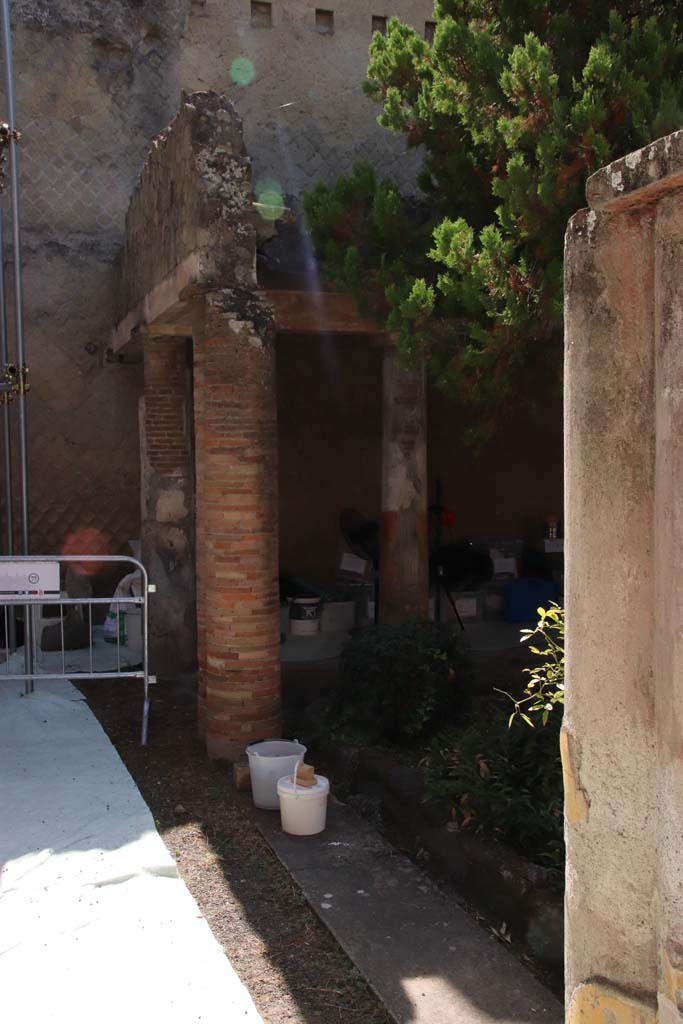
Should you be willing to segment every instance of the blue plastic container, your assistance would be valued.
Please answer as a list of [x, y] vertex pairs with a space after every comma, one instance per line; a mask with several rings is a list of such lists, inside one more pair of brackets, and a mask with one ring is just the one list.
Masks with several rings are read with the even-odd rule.
[[557, 585], [553, 581], [538, 579], [521, 579], [510, 583], [505, 591], [504, 600], [504, 617], [506, 621], [513, 623], [525, 623], [536, 622], [538, 618], [537, 609], [541, 607], [546, 607], [553, 601], [557, 600]]

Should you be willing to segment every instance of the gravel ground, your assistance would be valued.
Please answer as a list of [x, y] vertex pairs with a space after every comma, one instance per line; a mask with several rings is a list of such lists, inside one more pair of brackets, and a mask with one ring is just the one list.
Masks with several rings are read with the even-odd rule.
[[333, 938], [309, 907], [300, 891], [235, 801], [229, 768], [209, 762], [196, 736], [195, 696], [188, 686], [161, 682], [153, 688], [149, 746], [139, 746], [140, 683], [120, 680], [84, 682], [75, 681], [113, 742], [151, 810], [164, 841], [178, 863], [179, 871], [239, 976], [249, 990], [265, 1024], [356, 1024], [390, 1024], [391, 1018]]

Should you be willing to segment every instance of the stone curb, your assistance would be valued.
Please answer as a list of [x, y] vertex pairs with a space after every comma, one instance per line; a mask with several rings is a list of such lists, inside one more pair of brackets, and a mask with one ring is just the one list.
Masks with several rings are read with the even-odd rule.
[[334, 778], [365, 793], [380, 797], [384, 820], [399, 843], [414, 854], [427, 852], [431, 866], [452, 883], [473, 908], [501, 925], [504, 921], [514, 944], [553, 972], [561, 976], [564, 959], [564, 897], [551, 888], [548, 873], [503, 844], [461, 830], [449, 832], [444, 826], [444, 809], [434, 802], [425, 801], [425, 775], [420, 769], [398, 764], [383, 752], [328, 743], [322, 749]]

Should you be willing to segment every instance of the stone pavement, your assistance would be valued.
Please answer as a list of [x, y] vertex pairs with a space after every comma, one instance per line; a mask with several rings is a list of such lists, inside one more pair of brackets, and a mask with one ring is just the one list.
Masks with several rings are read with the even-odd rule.
[[155, 1024], [259, 1024], [261, 1018], [178, 873], [175, 863], [156, 830], [151, 814], [114, 748], [79, 693], [69, 682], [41, 680], [30, 699], [19, 695], [20, 684], [0, 681], [0, 1002], [3, 1020], [17, 1024], [55, 1023], [86, 1024]]
[[253, 810], [262, 834], [302, 888], [308, 900], [400, 1024], [561, 1024], [565, 1017], [558, 1001], [501, 945], [452, 900], [446, 900], [435, 885], [350, 808], [330, 800], [327, 830], [318, 837], [290, 837], [281, 831], [278, 813]]

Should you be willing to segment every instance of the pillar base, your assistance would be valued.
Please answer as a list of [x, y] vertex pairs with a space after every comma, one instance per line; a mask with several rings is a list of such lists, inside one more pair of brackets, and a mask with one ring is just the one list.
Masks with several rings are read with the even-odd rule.
[[281, 729], [280, 719], [273, 719], [265, 733], [257, 736], [245, 736], [239, 739], [230, 738], [218, 733], [205, 732], [203, 736], [205, 740], [208, 759], [226, 761], [232, 763], [244, 762], [246, 748], [249, 744], [266, 739], [276, 739], [280, 737]]

